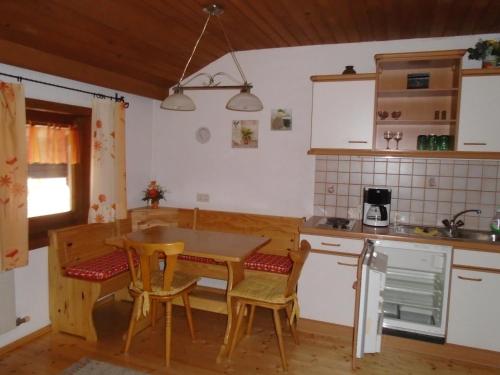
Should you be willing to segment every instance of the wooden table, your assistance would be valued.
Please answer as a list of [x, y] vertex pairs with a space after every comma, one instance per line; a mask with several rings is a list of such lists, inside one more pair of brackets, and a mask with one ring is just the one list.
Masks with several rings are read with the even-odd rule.
[[[270, 241], [270, 238], [256, 236], [222, 232], [215, 232], [173, 227], [156, 226], [154, 227], [129, 233], [126, 236], [129, 240], [146, 243], [169, 243], [181, 241], [186, 245], [183, 254], [193, 256], [210, 258], [227, 264], [228, 272], [228, 278], [227, 291], [232, 290], [244, 277], [244, 261], [247, 257]], [[229, 338], [235, 326], [232, 321], [237, 317], [236, 305], [231, 299], [227, 292], [227, 308], [228, 314], [226, 330], [223, 343], [217, 359], [218, 361], [227, 354], [229, 347]], [[106, 242], [113, 246], [123, 247], [123, 241], [120, 239], [111, 239]]]

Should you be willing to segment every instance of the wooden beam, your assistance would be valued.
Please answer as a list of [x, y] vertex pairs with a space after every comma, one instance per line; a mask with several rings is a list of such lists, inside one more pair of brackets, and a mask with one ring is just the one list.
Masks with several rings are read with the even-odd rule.
[[4, 40], [0, 40], [0, 62], [7, 64], [37, 71], [104, 87], [116, 90], [156, 99], [163, 100], [168, 92], [168, 87], [162, 87], [148, 83], [110, 71], [44, 52]]

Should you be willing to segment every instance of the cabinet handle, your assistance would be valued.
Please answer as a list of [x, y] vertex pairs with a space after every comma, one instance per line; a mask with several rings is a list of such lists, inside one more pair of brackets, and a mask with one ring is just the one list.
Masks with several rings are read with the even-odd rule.
[[473, 146], [476, 145], [481, 146], [485, 146], [488, 144], [484, 142], [465, 142], [462, 144], [467, 145]]
[[471, 278], [462, 276], [458, 276], [459, 279], [468, 281], [481, 282], [482, 280], [482, 278]]
[[364, 144], [368, 143], [367, 141], [363, 141], [349, 140], [348, 143], [353, 144], [351, 143], [358, 144]]
[[337, 243], [333, 243], [321, 242], [321, 245], [325, 246], [329, 246], [340, 247], [341, 245]]
[[346, 263], [338, 261], [337, 264], [342, 266], [357, 267], [357, 264], [354, 264]]

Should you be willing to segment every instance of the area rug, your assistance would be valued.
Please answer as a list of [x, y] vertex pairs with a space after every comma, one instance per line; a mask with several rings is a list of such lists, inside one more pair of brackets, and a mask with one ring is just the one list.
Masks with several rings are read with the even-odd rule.
[[109, 363], [98, 361], [86, 358], [83, 358], [78, 362], [63, 371], [60, 375], [142, 375], [146, 374], [146, 373], [122, 367], [117, 366]]

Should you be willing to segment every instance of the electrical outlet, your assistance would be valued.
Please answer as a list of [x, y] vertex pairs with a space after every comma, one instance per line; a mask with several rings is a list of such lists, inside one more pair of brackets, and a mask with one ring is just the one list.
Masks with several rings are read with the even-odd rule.
[[209, 194], [205, 193], [197, 193], [197, 202], [209, 202], [210, 196], [209, 198]]

